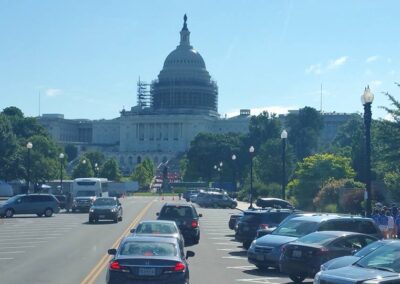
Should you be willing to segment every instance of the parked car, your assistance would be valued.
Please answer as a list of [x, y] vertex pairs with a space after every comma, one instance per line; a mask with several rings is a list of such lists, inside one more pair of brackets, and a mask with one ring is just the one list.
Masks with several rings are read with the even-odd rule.
[[54, 195], [59, 202], [60, 209], [66, 209], [66, 202], [67, 198], [66, 195], [58, 194], [56, 194]]
[[235, 230], [235, 227], [238, 220], [240, 218], [243, 216], [243, 213], [239, 213], [241, 214], [232, 214], [231, 213], [230, 218], [228, 223], [229, 229], [234, 230]]
[[168, 220], [175, 221], [183, 236], [186, 244], [198, 244], [200, 239], [200, 231], [199, 218], [202, 217], [202, 214], [198, 214], [195, 208], [192, 204], [177, 204], [165, 203], [159, 213], [157, 212], [158, 220]]
[[0, 216], [10, 218], [17, 214], [35, 214], [40, 217], [42, 216], [51, 217], [54, 213], [58, 213], [60, 210], [59, 203], [55, 196], [51, 194], [28, 194], [30, 195], [21, 194], [10, 198], [0, 205]]
[[173, 238], [153, 237], [136, 236], [124, 238], [117, 249], [109, 249], [108, 253], [113, 256], [109, 264], [106, 277], [107, 284], [128, 283], [135, 283], [139, 284], [150, 283], [181, 284], [185, 284], [189, 283], [189, 266], [186, 258], [194, 256], [194, 252], [188, 251], [184, 254], [179, 245], [177, 239]]
[[372, 219], [368, 218], [329, 214], [316, 214], [311, 216], [306, 216], [294, 217], [278, 226], [271, 234], [264, 236], [253, 241], [248, 251], [248, 261], [261, 269], [272, 267], [278, 268], [280, 255], [282, 246], [299, 238], [316, 231], [331, 231], [336, 230], [361, 233], [370, 235], [378, 239], [382, 239], [382, 234], [381, 232]]
[[180, 246], [183, 251], [184, 249], [184, 239], [182, 235], [179, 230], [179, 229], [174, 221], [158, 220], [145, 220], [147, 221], [142, 221], [138, 224], [136, 228], [130, 230], [132, 236], [145, 236], [168, 237], [172, 237], [177, 239]]
[[377, 241], [372, 243], [363, 248], [352, 255], [340, 257], [330, 260], [321, 265], [320, 269], [321, 271], [335, 269], [351, 265], [361, 258], [365, 256], [381, 246], [388, 244], [394, 241], [395, 240], [379, 240]]
[[[256, 239], [271, 233], [278, 227], [276, 226], [274, 227], [270, 226], [268, 227], [261, 227], [257, 229], [256, 235]], [[292, 218], [302, 216], [311, 216], [315, 214], [316, 213], [305, 213], [301, 211], [297, 210], [293, 210], [293, 213], [289, 215], [279, 224], [278, 225], [282, 224]]]
[[309, 277], [314, 278], [315, 275], [320, 269], [321, 264], [331, 259], [343, 256], [349, 256], [366, 246], [376, 241], [376, 238], [368, 235], [358, 233], [338, 231], [324, 231], [320, 232], [315, 232], [307, 235], [287, 244], [282, 247], [279, 264], [281, 272], [288, 274], [290, 279], [296, 283], [301, 283], [305, 278]]
[[321, 271], [317, 273], [314, 279], [314, 284], [323, 284], [327, 283], [332, 284], [356, 284], [360, 283], [364, 284], [383, 283], [399, 283], [400, 265], [400, 241], [398, 240], [378, 248], [361, 258], [352, 265], [336, 269]]
[[118, 221], [122, 221], [123, 216], [123, 212], [122, 205], [116, 197], [100, 197], [95, 200], [93, 204], [89, 210], [89, 223], [97, 222], [100, 220], [113, 220], [116, 224]]
[[188, 203], [190, 200], [190, 196], [194, 194], [197, 194], [201, 191], [198, 189], [191, 189], [193, 190], [188, 190], [183, 193], [182, 196]]
[[288, 209], [274, 209], [270, 208], [270, 209], [247, 210], [244, 212], [237, 225], [237, 228], [235, 234], [235, 240], [243, 243], [244, 248], [248, 249], [252, 241], [255, 239], [257, 230], [261, 228], [266, 229], [266, 228], [275, 227], [283, 220], [293, 212], [292, 210]]
[[204, 207], [211, 207], [216, 208], [214, 207], [227, 208], [232, 208], [232, 209], [237, 207], [237, 202], [230, 197], [226, 194], [218, 192], [205, 192], [203, 193], [199, 193], [196, 199], [196, 202], [199, 206]]

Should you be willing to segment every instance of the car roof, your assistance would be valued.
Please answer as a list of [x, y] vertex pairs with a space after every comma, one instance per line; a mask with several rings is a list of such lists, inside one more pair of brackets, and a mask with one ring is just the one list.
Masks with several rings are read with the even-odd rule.
[[322, 221], [335, 219], [342, 220], [350, 219], [351, 220], [371, 220], [370, 218], [366, 218], [364, 217], [347, 215], [327, 214], [316, 214], [309, 216], [310, 215], [302, 216], [302, 215], [294, 217], [290, 220], [307, 221], [311, 221], [322, 222]]
[[96, 200], [107, 199], [117, 200], [116, 199], [116, 197], [99, 197], [97, 198], [96, 199]]
[[192, 204], [188, 204], [176, 203], [166, 203], [162, 206], [164, 207], [168, 206], [175, 207], [188, 207], [192, 208], [193, 206]]
[[269, 208], [266, 208], [262, 209], [251, 209], [244, 211], [244, 214], [260, 214], [269, 213], [286, 212], [293, 212], [293, 210], [291, 209], [287, 209]]
[[129, 236], [124, 239], [123, 239], [122, 243], [129, 242], [136, 242], [134, 241], [141, 242], [157, 242], [166, 243], [177, 244], [177, 242], [178, 242], [176, 238], [167, 238], [163, 236], [159, 236], [153, 235], [155, 236], [143, 235], [129, 235]]
[[176, 225], [175, 221], [165, 220], [143, 220], [142, 222], [141, 220], [139, 224], [150, 223], [159, 223], [173, 225], [175, 226]]
[[[366, 235], [362, 233], [355, 232], [341, 231], [316, 231], [309, 234], [318, 234], [334, 236], [338, 237], [352, 235]], [[369, 236], [371, 235], [367, 235], [368, 237]]]

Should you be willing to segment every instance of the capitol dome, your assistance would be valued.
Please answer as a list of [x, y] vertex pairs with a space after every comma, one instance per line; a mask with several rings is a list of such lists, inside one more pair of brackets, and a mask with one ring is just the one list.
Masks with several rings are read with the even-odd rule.
[[213, 81], [206, 68], [205, 62], [199, 52], [194, 49], [190, 44], [190, 33], [187, 27], [187, 18], [185, 14], [183, 27], [180, 33], [180, 44], [166, 58], [164, 62], [163, 68], [160, 72], [157, 80], [153, 81], [151, 91], [153, 109], [160, 112], [179, 113], [206, 113], [212, 115], [217, 115], [217, 104], [218, 90], [216, 82]]

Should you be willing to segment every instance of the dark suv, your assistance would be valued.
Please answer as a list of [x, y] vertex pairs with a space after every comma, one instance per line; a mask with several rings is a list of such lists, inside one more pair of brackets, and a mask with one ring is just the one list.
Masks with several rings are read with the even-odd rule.
[[265, 209], [249, 210], [245, 211], [237, 224], [237, 227], [235, 235], [236, 240], [243, 243], [243, 247], [247, 249], [256, 236], [257, 230], [263, 228], [261, 229], [265, 229], [278, 226], [286, 217], [293, 213], [293, 210], [289, 209], [274, 209]]
[[51, 217], [55, 213], [59, 213], [60, 209], [58, 200], [51, 194], [31, 194], [27, 195], [21, 194], [23, 195], [17, 195], [7, 200], [2, 204], [0, 206], [0, 216], [4, 216], [9, 218], [16, 214], [35, 214], [40, 217], [42, 216]]
[[196, 202], [199, 206], [204, 207], [212, 207], [227, 208], [231, 208], [233, 209], [237, 207], [237, 202], [234, 200], [228, 195], [223, 193], [217, 192], [205, 192], [199, 194], [196, 200]]
[[164, 205], [158, 214], [157, 212], [158, 220], [168, 220], [175, 221], [183, 236], [186, 244], [198, 244], [200, 239], [200, 234], [199, 217], [202, 217], [202, 214], [198, 214], [194, 206], [190, 204], [170, 204], [166, 203]]

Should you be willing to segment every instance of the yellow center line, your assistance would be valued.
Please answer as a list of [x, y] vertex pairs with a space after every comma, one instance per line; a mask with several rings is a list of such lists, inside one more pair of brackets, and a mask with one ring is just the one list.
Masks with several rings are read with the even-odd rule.
[[[86, 277], [81, 281], [81, 284], [89, 284], [94, 283], [97, 279], [99, 275], [106, 267], [110, 260], [111, 260], [112, 256], [105, 254], [99, 261]], [[116, 248], [123, 238], [127, 236], [130, 232], [131, 229], [136, 226], [136, 225], [144, 216], [150, 208], [153, 203], [156, 200], [152, 200], [149, 204], [147, 204], [145, 208], [143, 208], [140, 212], [127, 228], [117, 240], [113, 243], [112, 248]]]

